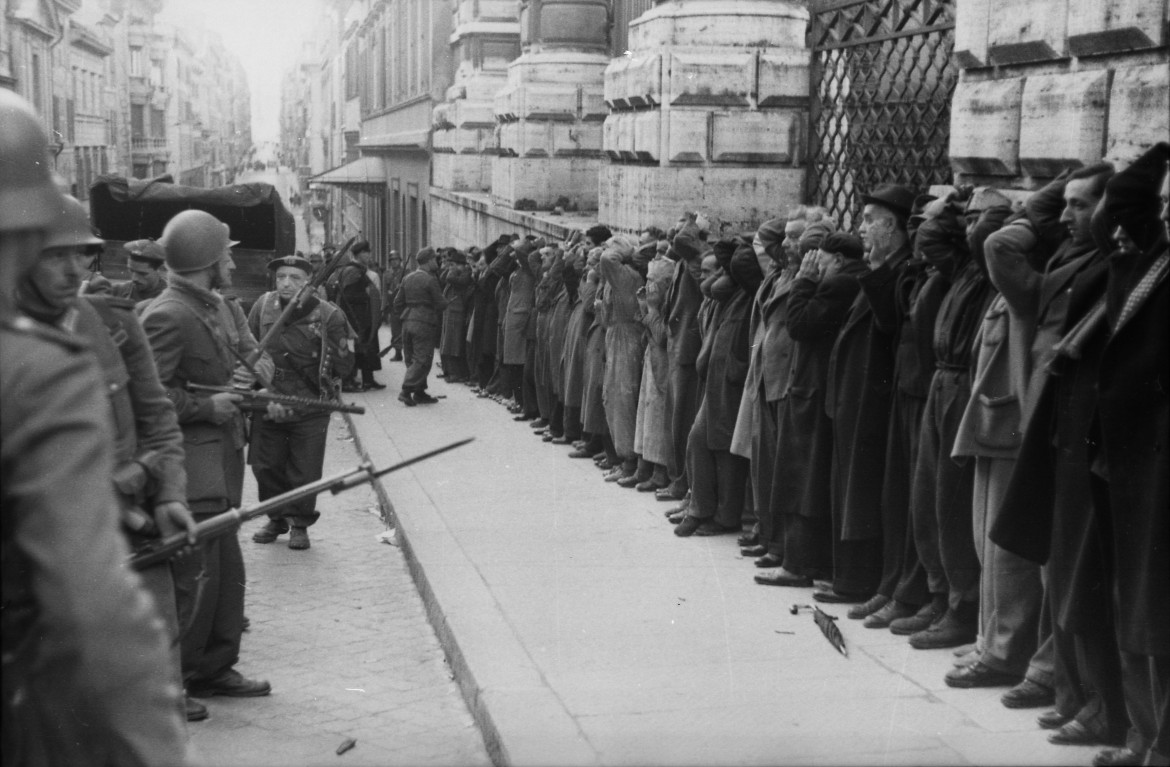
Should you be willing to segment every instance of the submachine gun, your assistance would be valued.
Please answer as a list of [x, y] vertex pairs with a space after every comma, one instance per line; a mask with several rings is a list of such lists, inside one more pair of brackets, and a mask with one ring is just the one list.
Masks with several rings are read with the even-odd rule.
[[269, 512], [299, 500], [328, 490], [334, 495], [467, 444], [475, 439], [472, 437], [455, 442], [382, 469], [376, 469], [367, 461], [357, 467], [301, 486], [261, 502], [238, 509], [229, 510], [197, 524], [194, 532], [195, 544], [188, 542], [188, 533], [184, 531], [153, 542], [135, 553], [130, 559], [131, 566], [140, 571], [167, 560], [192, 546], [198, 546], [208, 541], [233, 532], [246, 521], [265, 515]]
[[360, 415], [365, 413], [365, 407], [327, 399], [318, 399], [229, 387], [188, 383], [186, 387], [189, 391], [207, 393], [229, 393], [239, 395], [245, 399], [241, 404], [245, 409], [262, 410], [271, 402], [296, 410], [315, 412], [341, 412]]

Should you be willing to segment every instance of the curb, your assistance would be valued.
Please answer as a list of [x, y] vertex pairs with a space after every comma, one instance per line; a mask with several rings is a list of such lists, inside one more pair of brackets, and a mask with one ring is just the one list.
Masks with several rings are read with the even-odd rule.
[[[510, 765], [497, 727], [481, 696], [481, 689], [446, 618], [427, 577], [411, 546], [408, 535], [398, 521], [393, 505], [381, 481], [377, 480], [372, 483], [382, 511], [382, 520], [388, 529], [397, 529], [398, 546], [403, 553], [412, 580], [422, 600], [428, 619], [444, 652], [456, 683], [473, 719], [480, 730], [489, 757], [495, 767], [506, 767]], [[347, 427], [362, 460], [371, 461], [350, 414], [343, 412]]]

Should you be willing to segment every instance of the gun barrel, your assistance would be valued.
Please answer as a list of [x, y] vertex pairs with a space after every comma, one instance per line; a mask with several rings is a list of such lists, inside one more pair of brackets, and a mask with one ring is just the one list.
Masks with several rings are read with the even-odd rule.
[[187, 388], [192, 391], [197, 392], [228, 393], [237, 394], [248, 399], [253, 410], [262, 410], [269, 401], [295, 409], [302, 409], [343, 412], [360, 415], [366, 413], [363, 406], [327, 400], [252, 391], [219, 386], [196, 384], [188, 384]]

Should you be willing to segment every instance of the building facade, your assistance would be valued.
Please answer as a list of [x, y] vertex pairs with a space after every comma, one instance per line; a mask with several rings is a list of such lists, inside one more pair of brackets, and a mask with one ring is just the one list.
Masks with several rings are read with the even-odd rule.
[[333, 1], [337, 14], [345, 16], [329, 66], [343, 72], [343, 83], [325, 104], [325, 88], [292, 90], [287, 95], [312, 116], [358, 99], [359, 121], [343, 120], [347, 154], [310, 159], [313, 178], [362, 209], [334, 219], [334, 238], [355, 232], [408, 254], [425, 244], [482, 245], [502, 232], [530, 232], [556, 237], [597, 220], [624, 232], [672, 224], [685, 209], [746, 230], [798, 203], [825, 204], [846, 227], [854, 227], [862, 193], [880, 182], [899, 182], [922, 190], [955, 183], [991, 185], [1025, 194], [1066, 167], [1105, 157], [1122, 166], [1169, 133], [1167, 0], [1106, 3], [1090, 0], [467, 0]]

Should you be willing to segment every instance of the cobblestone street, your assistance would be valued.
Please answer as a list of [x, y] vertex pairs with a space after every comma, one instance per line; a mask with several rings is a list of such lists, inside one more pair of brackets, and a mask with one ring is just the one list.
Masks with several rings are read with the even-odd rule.
[[[249, 522], [240, 533], [249, 578], [246, 610], [252, 626], [244, 638], [240, 669], [246, 676], [269, 679], [273, 695], [257, 699], [204, 699], [212, 714], [208, 721], [190, 724], [192, 740], [206, 764], [228, 767], [284, 765], [490, 765], [479, 731], [464, 705], [398, 548], [376, 540], [384, 529], [373, 490], [365, 484], [338, 496], [320, 495], [321, 520], [311, 529], [312, 549], [301, 553], [287, 548], [285, 537], [266, 547], [251, 542], [251, 534], [263, 521]], [[354, 466], [359, 460], [343, 419], [334, 416], [325, 466], [326, 475]], [[249, 471], [245, 502], [255, 500], [255, 486]], [[357, 745], [339, 757], [335, 750], [349, 738]]]

